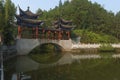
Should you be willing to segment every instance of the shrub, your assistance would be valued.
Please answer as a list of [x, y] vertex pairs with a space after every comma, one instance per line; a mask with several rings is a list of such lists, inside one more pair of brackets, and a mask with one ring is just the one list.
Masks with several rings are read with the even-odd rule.
[[[110, 35], [102, 34], [104, 33], [98, 34], [91, 31], [83, 30], [73, 30], [72, 34], [72, 38], [78, 36], [80, 36], [81, 37], [80, 42], [83, 43], [117, 43], [120, 41], [118, 39]], [[73, 34], [74, 32], [74, 36]]]
[[109, 44], [102, 44], [99, 49], [100, 52], [114, 52], [116, 50]]

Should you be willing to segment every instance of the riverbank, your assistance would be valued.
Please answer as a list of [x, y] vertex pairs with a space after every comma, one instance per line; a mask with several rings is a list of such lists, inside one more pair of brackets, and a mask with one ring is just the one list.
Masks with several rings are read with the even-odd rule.
[[[78, 43], [80, 44], [74, 44], [72, 45], [72, 49], [76, 49], [89, 48], [101, 48], [99, 47], [103, 45], [101, 44], [84, 44]], [[120, 43], [118, 44], [109, 44], [114, 48], [119, 48], [120, 50]]]
[[73, 44], [72, 46], [72, 50], [71, 51], [76, 53], [76, 51], [80, 53], [88, 53], [92, 54], [102, 52], [113, 52], [120, 53], [120, 44]]
[[112, 54], [108, 55], [110, 54], [104, 55], [106, 54], [101, 55], [95, 54], [91, 54], [93, 55], [72, 55], [72, 59], [96, 59], [109, 58], [120, 58], [120, 54]]

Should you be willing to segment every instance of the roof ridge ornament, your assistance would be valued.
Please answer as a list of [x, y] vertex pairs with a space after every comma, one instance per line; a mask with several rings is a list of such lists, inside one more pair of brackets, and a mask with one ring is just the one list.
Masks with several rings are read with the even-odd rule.
[[28, 11], [30, 11], [30, 7], [28, 5], [27, 10]]

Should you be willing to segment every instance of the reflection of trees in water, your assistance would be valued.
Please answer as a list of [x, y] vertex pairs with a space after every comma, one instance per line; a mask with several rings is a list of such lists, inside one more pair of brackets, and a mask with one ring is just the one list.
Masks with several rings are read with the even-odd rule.
[[5, 80], [10, 80], [13, 73], [16, 72], [16, 67], [15, 69], [16, 63], [17, 58], [13, 58], [9, 60], [6, 60], [4, 63], [5, 72], [4, 70], [5, 73], [4, 74], [5, 78], [4, 76]]
[[33, 54], [42, 53], [48, 53], [59, 52], [57, 51], [61, 52], [62, 51], [62, 47], [58, 46], [60, 45], [50, 43], [48, 44], [43, 44], [38, 46], [31, 51], [30, 54], [35, 53]]

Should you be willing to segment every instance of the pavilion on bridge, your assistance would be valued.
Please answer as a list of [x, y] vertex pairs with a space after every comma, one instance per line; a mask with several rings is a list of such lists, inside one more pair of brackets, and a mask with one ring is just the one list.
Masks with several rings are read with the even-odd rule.
[[18, 30], [18, 36], [19, 40], [21, 38], [26, 38], [35, 39], [33, 38], [38, 39], [47, 39], [62, 40], [66, 40], [70, 39], [70, 31], [74, 28], [71, 26], [72, 22], [73, 21], [67, 21], [61, 18], [60, 18], [56, 21], [53, 23], [54, 29], [50, 28], [43, 28], [41, 27], [44, 22], [45, 21], [39, 20], [38, 19], [38, 18], [40, 15], [32, 13], [29, 9], [29, 6], [28, 9], [25, 11], [23, 11], [19, 6], [19, 10], [20, 14], [19, 15], [15, 15], [17, 20]]

